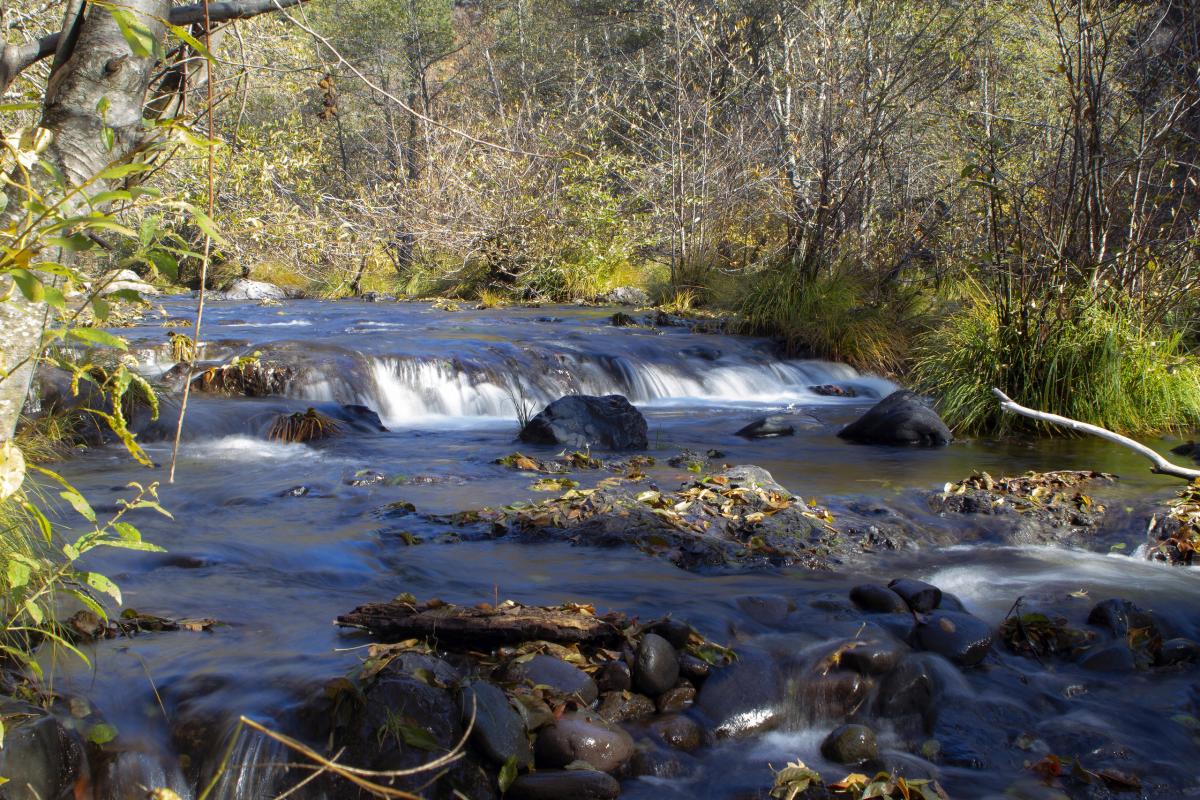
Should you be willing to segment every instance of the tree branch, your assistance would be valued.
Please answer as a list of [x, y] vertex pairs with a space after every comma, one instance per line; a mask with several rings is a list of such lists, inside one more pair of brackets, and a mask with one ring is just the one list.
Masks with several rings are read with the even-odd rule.
[[1000, 401], [1000, 406], [1003, 410], [1033, 419], [1065, 427], [1071, 430], [1090, 434], [1115, 443], [1127, 448], [1150, 460], [1153, 465], [1151, 472], [1192, 480], [1200, 478], [1200, 470], [1191, 469], [1175, 465], [1147, 446], [1104, 428], [1046, 412], [1037, 411], [1018, 404], [997, 388], [993, 388], [992, 392]]
[[[5, 91], [22, 71], [55, 53], [62, 34], [55, 33], [29, 43], [18, 45], [7, 45], [0, 49], [0, 92]], [[301, 4], [307, 0], [224, 0], [209, 4], [209, 18], [211, 23], [216, 23], [248, 18]], [[205, 20], [204, 3], [197, 3], [171, 9], [168, 20], [170, 24], [180, 26], [201, 23]]]

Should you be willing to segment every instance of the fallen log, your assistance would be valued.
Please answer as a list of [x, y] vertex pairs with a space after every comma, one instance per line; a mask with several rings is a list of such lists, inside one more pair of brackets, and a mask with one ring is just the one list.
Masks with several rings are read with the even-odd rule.
[[431, 640], [441, 647], [479, 650], [531, 641], [547, 641], [565, 645], [576, 644], [604, 647], [618, 645], [623, 638], [622, 627], [628, 621], [618, 613], [597, 617], [580, 607], [568, 606], [556, 608], [528, 607], [508, 601], [498, 606], [466, 607], [431, 601], [419, 605], [397, 599], [391, 602], [365, 604], [336, 619], [337, 625], [365, 630], [384, 643], [392, 643], [414, 638]]
[[1061, 426], [1076, 431], [1090, 434], [1115, 443], [1127, 448], [1151, 461], [1153, 473], [1169, 475], [1191, 481], [1200, 478], [1200, 470], [1186, 468], [1172, 463], [1150, 448], [1129, 438], [1100, 427], [1061, 416], [1028, 408], [1015, 402], [998, 388], [993, 388], [992, 392], [998, 399], [1003, 410], [1036, 420]]

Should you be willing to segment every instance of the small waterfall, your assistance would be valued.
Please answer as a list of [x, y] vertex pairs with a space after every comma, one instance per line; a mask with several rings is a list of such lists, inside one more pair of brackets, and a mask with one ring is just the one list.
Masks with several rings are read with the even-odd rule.
[[[309, 771], [289, 769], [289, 752], [285, 746], [267, 737], [245, 728], [238, 736], [225, 767], [218, 778], [209, 796], [226, 800], [259, 800], [276, 796], [302, 780]], [[205, 781], [211, 780], [211, 774]]]
[[536, 410], [566, 393], [623, 394], [636, 404], [651, 405], [757, 404], [764, 405], [818, 404], [839, 401], [816, 394], [809, 387], [830, 383], [854, 387], [862, 396], [879, 397], [895, 388], [885, 379], [861, 375], [847, 365], [816, 361], [779, 361], [726, 358], [718, 360], [677, 355], [671, 359], [647, 359], [629, 355], [554, 354], [530, 353], [528, 358], [503, 357], [489, 363], [452, 359], [365, 357], [368, 380], [362, 386], [337, 376], [321, 375], [299, 389], [304, 399], [358, 403], [374, 408], [386, 424], [395, 425], [432, 416], [514, 418], [519, 404]]

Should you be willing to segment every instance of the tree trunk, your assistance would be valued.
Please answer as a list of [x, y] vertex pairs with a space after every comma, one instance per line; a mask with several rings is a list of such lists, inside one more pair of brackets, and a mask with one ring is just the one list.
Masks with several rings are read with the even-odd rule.
[[[60, 171], [68, 188], [81, 185], [112, 163], [124, 160], [144, 144], [143, 105], [156, 60], [153, 56], [138, 58], [122, 34], [112, 13], [103, 7], [74, 2], [69, 5], [46, 94], [40, 126], [53, 138], [40, 156]], [[16, 292], [8, 302], [0, 304], [0, 354], [4, 377], [0, 379], [0, 442], [12, 437], [38, 356], [46, 310], [44, 303], [29, 303]], [[162, 42], [166, 30], [163, 22], [170, 10], [170, 0], [123, 0], [122, 8], [134, 14], [156, 40]], [[3, 224], [23, 228], [27, 190], [22, 185], [24, 175], [13, 175], [14, 182], [6, 185]], [[38, 169], [30, 172], [34, 190], [47, 197], [55, 194], [51, 179]], [[66, 215], [83, 205], [84, 197], [76, 196], [62, 210]], [[105, 126], [113, 131], [112, 150], [106, 149], [102, 136]], [[98, 183], [88, 188], [91, 195], [112, 187]], [[0, 295], [12, 286], [7, 277], [0, 286]], [[101, 98], [107, 98], [107, 110], [101, 114]]]

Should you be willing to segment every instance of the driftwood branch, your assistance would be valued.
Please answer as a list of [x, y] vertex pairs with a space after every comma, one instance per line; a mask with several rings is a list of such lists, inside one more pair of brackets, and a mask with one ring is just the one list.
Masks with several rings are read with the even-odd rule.
[[1036, 420], [1061, 426], [1078, 432], [1087, 433], [1123, 446], [1152, 461], [1152, 472], [1182, 478], [1186, 480], [1200, 479], [1200, 470], [1186, 468], [1174, 464], [1152, 449], [1129, 438], [1100, 427], [1057, 415], [1028, 408], [1018, 404], [997, 388], [993, 388], [992, 392], [1000, 401], [1000, 405], [1003, 410]]
[[[21, 72], [36, 63], [55, 54], [62, 33], [55, 33], [25, 44], [0, 46], [0, 91], [6, 90]], [[208, 19], [212, 24], [248, 18], [298, 5], [306, 0], [229, 0], [221, 2], [210, 2]], [[168, 19], [170, 24], [180, 26], [203, 23], [205, 18], [205, 11], [203, 2], [171, 9]]]

